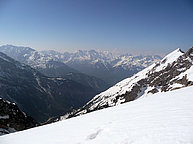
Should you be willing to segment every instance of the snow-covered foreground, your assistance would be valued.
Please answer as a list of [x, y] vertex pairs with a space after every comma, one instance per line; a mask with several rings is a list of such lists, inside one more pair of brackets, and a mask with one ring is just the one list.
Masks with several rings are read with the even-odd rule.
[[0, 144], [70, 144], [142, 144], [193, 144], [193, 86], [188, 87], [177, 90], [164, 93], [158, 93], [148, 97], [140, 98], [132, 102], [130, 102], [117, 106], [97, 111], [77, 117], [47, 125], [19, 132], [6, 135], [0, 137]]

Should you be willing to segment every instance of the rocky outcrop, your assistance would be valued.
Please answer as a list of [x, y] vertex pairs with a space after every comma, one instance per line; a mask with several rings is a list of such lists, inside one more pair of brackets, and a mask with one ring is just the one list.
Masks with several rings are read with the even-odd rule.
[[37, 126], [37, 123], [34, 119], [23, 112], [21, 111], [15, 103], [11, 103], [0, 98], [0, 135], [23, 130]]

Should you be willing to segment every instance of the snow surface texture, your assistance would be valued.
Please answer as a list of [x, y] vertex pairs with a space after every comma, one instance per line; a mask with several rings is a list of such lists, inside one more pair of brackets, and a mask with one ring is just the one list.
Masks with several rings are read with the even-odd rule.
[[162, 93], [157, 93], [147, 97], [138, 99], [134, 101], [117, 106], [97, 111], [77, 117], [46, 125], [27, 130], [6, 135], [0, 137], [0, 144], [27, 144], [75, 144], [193, 144], [193, 103], [192, 105], [193, 98], [193, 86], [184, 88], [168, 92]]

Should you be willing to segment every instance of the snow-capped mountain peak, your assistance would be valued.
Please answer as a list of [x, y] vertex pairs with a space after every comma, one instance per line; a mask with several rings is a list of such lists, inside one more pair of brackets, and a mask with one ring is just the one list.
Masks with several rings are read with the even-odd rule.
[[94, 50], [79, 50], [75, 52], [66, 52], [62, 53], [52, 50], [44, 51], [40, 51], [40, 52], [30, 48], [26, 47], [20, 47], [8, 45], [5, 45], [0, 47], [0, 51], [11, 57], [16, 60], [31, 66], [32, 67], [36, 69], [46, 69], [48, 64], [50, 61], [54, 61], [59, 62], [65, 64], [69, 67], [84, 74], [96, 77], [106, 82], [110, 85], [113, 85], [119, 81], [127, 77], [132, 75], [137, 72], [141, 70], [155, 62], [159, 61], [162, 58], [158, 56], [132, 56], [131, 54], [117, 55], [114, 54], [108, 51]]
[[171, 64], [175, 61], [181, 56], [185, 53], [179, 48], [175, 50], [167, 55], [161, 60], [161, 64], [158, 64], [160, 65], [156, 67], [155, 71], [159, 71], [168, 66], [168, 64]]

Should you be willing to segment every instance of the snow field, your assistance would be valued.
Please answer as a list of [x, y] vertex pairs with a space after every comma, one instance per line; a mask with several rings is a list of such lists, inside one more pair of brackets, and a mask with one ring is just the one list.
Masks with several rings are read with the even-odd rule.
[[193, 144], [193, 92], [193, 86], [184, 88], [164, 93], [157, 93], [150, 96], [138, 99], [134, 101], [123, 104], [113, 107], [97, 111], [77, 117], [46, 125], [27, 130], [6, 135], [0, 137], [0, 144], [47, 144], [119, 144]]

